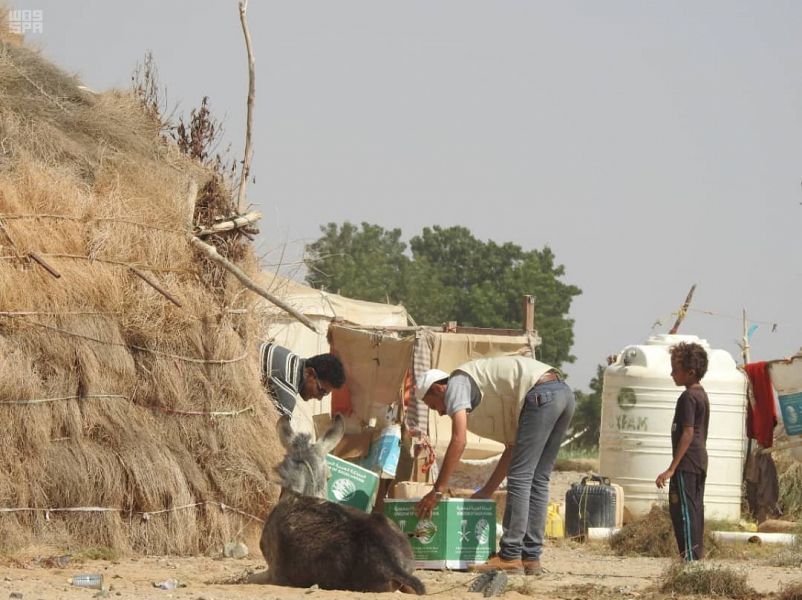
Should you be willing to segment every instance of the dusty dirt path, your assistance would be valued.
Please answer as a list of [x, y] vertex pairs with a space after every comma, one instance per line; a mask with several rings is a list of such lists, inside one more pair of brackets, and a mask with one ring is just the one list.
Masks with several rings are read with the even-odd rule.
[[[97, 590], [76, 588], [67, 583], [72, 575], [83, 573], [102, 573], [107, 586], [111, 586], [107, 599], [203, 600], [329, 600], [337, 598], [400, 598], [398, 594], [362, 594], [349, 592], [286, 588], [251, 584], [224, 584], [249, 572], [262, 571], [265, 567], [256, 543], [252, 542], [252, 555], [240, 560], [203, 557], [129, 557], [114, 561], [72, 561], [64, 568], [45, 567], [41, 559], [55, 553], [44, 549], [11, 558], [0, 557], [0, 600], [11, 599], [12, 594], [22, 594], [22, 600], [90, 600], [98, 594]], [[546, 573], [540, 577], [511, 576], [504, 599], [528, 598], [573, 600], [580, 598], [607, 600], [622, 598], [635, 600], [654, 588], [661, 574], [670, 563], [669, 559], [615, 556], [603, 545], [588, 546], [559, 540], [548, 542], [543, 561]], [[778, 592], [784, 584], [802, 583], [802, 569], [767, 566], [765, 559], [756, 557], [745, 550], [745, 558], [722, 560], [713, 562], [748, 573], [748, 584], [763, 594]], [[416, 574], [425, 582], [429, 595], [446, 600], [471, 600], [483, 596], [468, 593], [466, 589], [475, 576], [469, 572], [420, 571]], [[565, 471], [554, 471], [550, 488], [551, 499], [560, 502], [571, 483], [579, 480], [584, 473]], [[186, 586], [173, 590], [156, 589], [152, 584], [174, 578]]]
[[[235, 579], [246, 572], [263, 569], [265, 563], [253, 557], [238, 560], [230, 559], [163, 557], [124, 558], [118, 561], [88, 561], [81, 564], [70, 563], [66, 568], [48, 568], [37, 565], [36, 556], [6, 560], [0, 568], [0, 599], [11, 598], [14, 593], [21, 594], [23, 600], [90, 599], [97, 595], [97, 590], [74, 588], [67, 582], [72, 575], [80, 573], [102, 573], [106, 584], [112, 586], [107, 597], [115, 599], [150, 598], [164, 600], [246, 600], [325, 600], [337, 598], [400, 598], [395, 594], [371, 594], [240, 584], [224, 584], [219, 582]], [[651, 558], [626, 558], [610, 555], [602, 549], [562, 544], [551, 544], [543, 558], [547, 573], [540, 577], [511, 576], [507, 591], [502, 597], [512, 599], [524, 597], [570, 599], [585, 596], [568, 586], [594, 586], [596, 598], [607, 596], [636, 598], [653, 587], [670, 560]], [[777, 592], [785, 584], [802, 582], [802, 569], [764, 566], [760, 560], [725, 560], [717, 563], [748, 572], [748, 583], [761, 593]], [[466, 593], [474, 574], [459, 572], [417, 571], [430, 593], [445, 600], [454, 600], [480, 596]], [[174, 578], [186, 586], [173, 590], [156, 589], [152, 583]]]

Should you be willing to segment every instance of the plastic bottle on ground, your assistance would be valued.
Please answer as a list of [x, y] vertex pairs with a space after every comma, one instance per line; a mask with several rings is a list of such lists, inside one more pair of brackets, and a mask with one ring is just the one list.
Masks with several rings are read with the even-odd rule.
[[71, 584], [76, 587], [90, 588], [97, 589], [102, 589], [103, 577], [101, 574], [80, 574], [72, 577], [71, 580]]

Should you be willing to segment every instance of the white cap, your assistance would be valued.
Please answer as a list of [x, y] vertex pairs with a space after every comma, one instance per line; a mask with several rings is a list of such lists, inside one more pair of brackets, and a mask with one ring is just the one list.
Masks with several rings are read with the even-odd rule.
[[421, 402], [428, 392], [432, 384], [441, 381], [448, 379], [449, 374], [439, 369], [430, 369], [424, 373], [416, 389], [416, 398]]

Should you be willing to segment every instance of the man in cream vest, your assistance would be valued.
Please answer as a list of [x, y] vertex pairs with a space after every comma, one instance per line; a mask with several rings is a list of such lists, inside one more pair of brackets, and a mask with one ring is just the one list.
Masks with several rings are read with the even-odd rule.
[[560, 446], [573, 414], [575, 403], [574, 394], [557, 370], [534, 359], [518, 356], [504, 356], [474, 360], [461, 366], [450, 374], [437, 369], [428, 370], [419, 381], [416, 392], [418, 399], [441, 415], [448, 414], [452, 420], [452, 433], [434, 489], [417, 503], [418, 516], [429, 516], [445, 490], [465, 448], [468, 431], [502, 443], [506, 446], [494, 471], [484, 486], [474, 494], [474, 498], [489, 498], [507, 476], [507, 498], [499, 553], [473, 569], [479, 571], [498, 569], [532, 575], [541, 573], [540, 560], [547, 513], [549, 480]]

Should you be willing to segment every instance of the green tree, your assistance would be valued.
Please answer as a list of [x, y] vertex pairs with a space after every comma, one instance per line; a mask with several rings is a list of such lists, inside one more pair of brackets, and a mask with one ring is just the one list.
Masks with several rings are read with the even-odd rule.
[[405, 256], [406, 244], [401, 242], [401, 229], [386, 230], [379, 226], [363, 222], [360, 228], [348, 221], [341, 226], [331, 223], [321, 227], [322, 237], [306, 246], [308, 273], [305, 280], [313, 287], [322, 288], [354, 298], [378, 302], [398, 302], [401, 296], [400, 287], [403, 283], [403, 275], [409, 259]]
[[571, 443], [572, 446], [584, 448], [597, 448], [599, 444], [601, 421], [601, 414], [603, 379], [605, 367], [598, 364], [596, 376], [590, 380], [589, 386], [591, 390], [589, 394], [575, 389], [576, 401], [576, 407], [571, 426], [574, 433], [584, 432]]
[[536, 299], [536, 327], [543, 340], [538, 358], [557, 367], [576, 358], [569, 353], [573, 342], [573, 320], [567, 316], [574, 296], [582, 293], [578, 287], [564, 283], [560, 278], [564, 276], [564, 266], [555, 264], [554, 253], [547, 246], [540, 250], [524, 251], [520, 246], [510, 243], [498, 244], [492, 241], [484, 242], [474, 237], [468, 229], [458, 226], [446, 228], [437, 227], [425, 228], [420, 236], [413, 237], [410, 241], [414, 263], [424, 259], [435, 266], [440, 284], [453, 292], [454, 306], [443, 305], [452, 311], [447, 314], [439, 314], [433, 322], [455, 320], [466, 326], [509, 328], [519, 328], [521, 324], [521, 299], [526, 294], [534, 294]]
[[409, 314], [420, 324], [439, 324], [455, 318], [448, 315], [456, 314], [457, 299], [452, 289], [441, 281], [438, 267], [434, 265], [424, 258], [408, 261], [405, 268], [401, 288], [402, 292], [397, 301], [404, 304]]
[[331, 223], [321, 228], [323, 236], [307, 247], [309, 272], [306, 282], [315, 287], [323, 287], [362, 300], [402, 302], [416, 321], [423, 324], [436, 324], [452, 320], [466, 326], [505, 328], [521, 328], [521, 300], [526, 293], [536, 296], [536, 327], [543, 340], [537, 358], [558, 367], [575, 359], [569, 352], [573, 342], [573, 320], [568, 315], [573, 297], [581, 293], [580, 288], [563, 282], [564, 268], [556, 263], [554, 253], [548, 248], [526, 251], [516, 244], [479, 240], [465, 227], [427, 227], [410, 241], [411, 257], [406, 254], [399, 229], [386, 230], [379, 226], [362, 223], [360, 228], [347, 222], [341, 226]]

